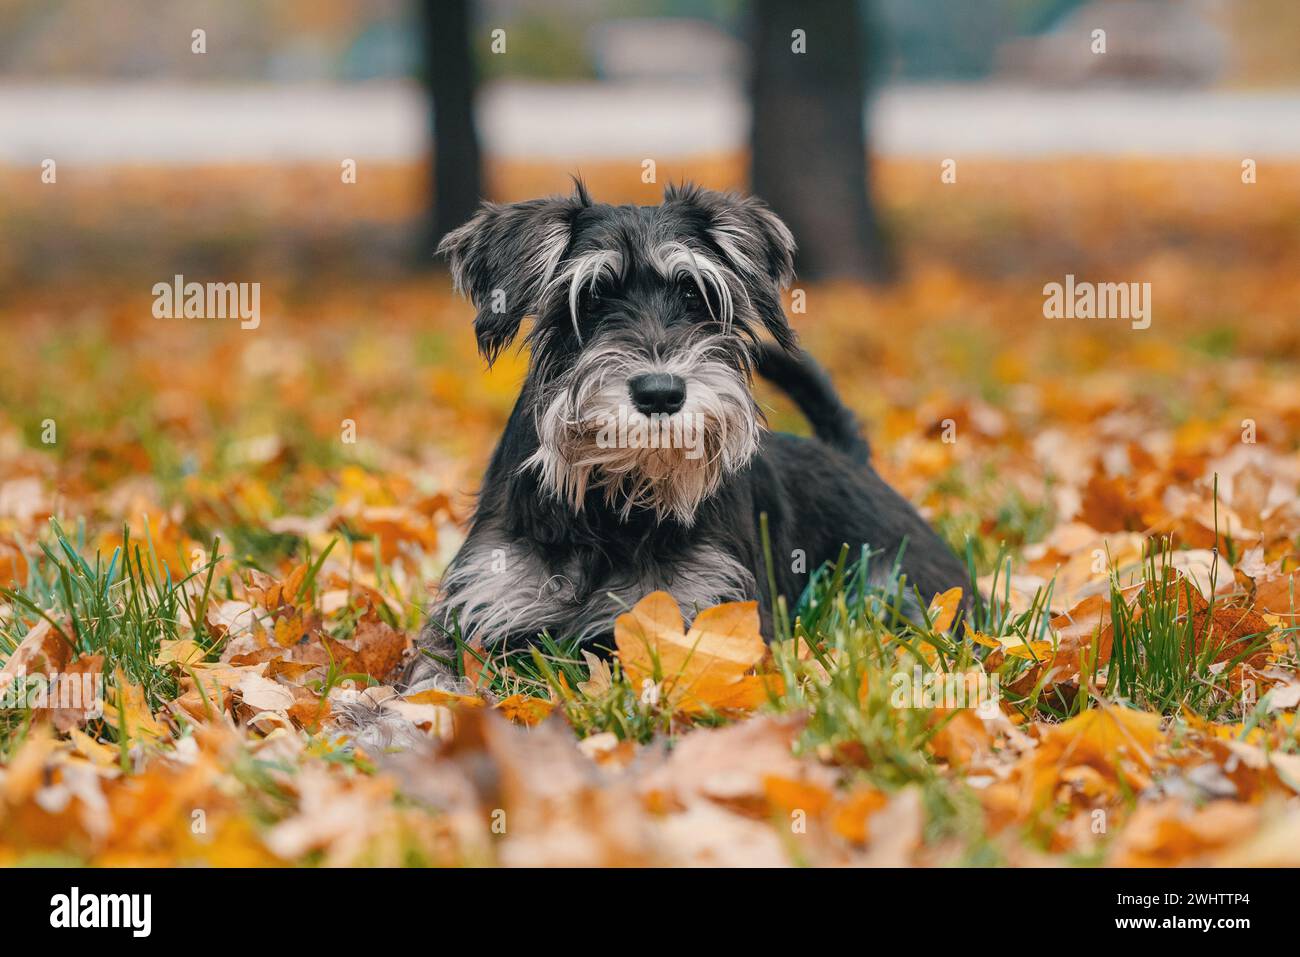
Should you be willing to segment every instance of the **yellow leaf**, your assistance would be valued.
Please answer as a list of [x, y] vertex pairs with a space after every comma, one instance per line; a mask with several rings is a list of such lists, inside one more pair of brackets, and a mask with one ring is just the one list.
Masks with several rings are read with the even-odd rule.
[[485, 703], [483, 699], [475, 695], [463, 695], [431, 688], [403, 696], [402, 700], [414, 704], [427, 704], [449, 706], [461, 706], [471, 708], [483, 707]]
[[935, 632], [946, 632], [954, 622], [962, 601], [963, 591], [961, 587], [954, 587], [940, 594], [936, 594], [931, 601], [928, 614]]
[[124, 714], [126, 726], [124, 733], [130, 738], [159, 738], [167, 735], [166, 727], [156, 720], [148, 706], [144, 688], [129, 681], [122, 670], [115, 671], [115, 687], [113, 697], [104, 707], [104, 721], [118, 732], [123, 733], [120, 723]]
[[158, 664], [174, 663], [182, 665], [188, 665], [202, 660], [203, 652], [197, 642], [188, 638], [162, 641], [157, 659]]
[[1079, 767], [1090, 766], [1100, 774], [1087, 783], [1094, 789], [1102, 782], [1122, 781], [1129, 789], [1140, 789], [1149, 783], [1149, 771], [1164, 737], [1160, 729], [1162, 718], [1159, 714], [1135, 711], [1113, 704], [1085, 711], [1063, 723], [1046, 729], [1038, 747], [1024, 760], [1030, 807], [1045, 808], [1068, 768], [1075, 780], [1080, 780]]
[[530, 726], [538, 724], [550, 714], [554, 707], [554, 703], [545, 699], [538, 698], [522, 694], [515, 694], [499, 702], [496, 706], [504, 715], [512, 721]]
[[726, 708], [752, 708], [766, 698], [766, 685], [742, 680], [763, 658], [767, 650], [760, 633], [757, 602], [725, 603], [702, 611], [684, 636], [681, 613], [674, 598], [666, 592], [658, 591], [646, 596], [629, 612], [615, 620], [615, 639], [620, 661], [633, 687], [641, 687], [646, 680], [662, 680], [665, 704], [670, 710], [691, 711]]
[[629, 612], [619, 616], [615, 624], [615, 637], [619, 658], [623, 669], [633, 687], [641, 687], [646, 679], [654, 680], [656, 655], [660, 654], [661, 644], [667, 647], [678, 641], [683, 629], [683, 622], [676, 602], [667, 592], [657, 591], [645, 597]]
[[1053, 644], [1050, 640], [1040, 640], [1027, 642], [1017, 635], [991, 636], [967, 628], [967, 637], [976, 643], [1001, 651], [1006, 655], [1025, 659], [1040, 660], [1052, 654]]
[[1138, 711], [1116, 706], [1088, 710], [1061, 724], [1050, 728], [1044, 736], [1043, 751], [1051, 750], [1055, 747], [1069, 755], [1077, 762], [1082, 756], [1109, 762], [1120, 756], [1129, 756], [1145, 765], [1149, 764], [1157, 746], [1163, 739], [1160, 729], [1162, 719], [1159, 714]]
[[781, 696], [785, 691], [784, 681], [779, 674], [743, 675], [737, 682], [719, 690], [707, 704], [715, 710], [753, 710], [768, 702], [769, 698]]
[[276, 619], [274, 626], [274, 636], [276, 643], [282, 647], [290, 647], [300, 641], [305, 631], [305, 623], [302, 617], [295, 613]]
[[69, 733], [75, 750], [94, 764], [101, 767], [112, 767], [118, 762], [119, 754], [115, 749], [99, 741], [77, 728], [73, 728]]

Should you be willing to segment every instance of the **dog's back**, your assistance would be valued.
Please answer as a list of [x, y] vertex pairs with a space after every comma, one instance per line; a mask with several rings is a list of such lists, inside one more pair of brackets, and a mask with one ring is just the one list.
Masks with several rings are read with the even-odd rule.
[[[804, 549], [823, 558], [834, 555], [842, 543], [868, 544], [880, 553], [879, 567], [886, 571], [900, 553], [911, 585], [920, 590], [922, 604], [930, 595], [967, 582], [965, 568], [913, 507], [877, 475], [870, 463], [870, 449], [856, 416], [843, 404], [825, 372], [806, 352], [763, 344], [755, 349], [756, 372], [789, 395], [812, 425], [815, 440], [774, 432], [766, 437], [760, 457], [765, 474], [759, 485], [784, 487], [786, 494], [765, 502], [766, 508], [781, 519], [772, 521], [774, 548]], [[806, 583], [806, 576], [788, 574], [779, 566], [776, 573], [784, 594], [799, 594]], [[842, 454], [820, 458], [809, 447], [818, 441]]]
[[792, 352], [773, 343], [764, 342], [755, 349], [756, 369], [761, 376], [774, 384], [790, 397], [809, 421], [817, 437], [828, 445], [840, 451], [857, 463], [865, 465], [870, 461], [870, 448], [856, 417], [841, 401], [827, 375], [805, 351]]

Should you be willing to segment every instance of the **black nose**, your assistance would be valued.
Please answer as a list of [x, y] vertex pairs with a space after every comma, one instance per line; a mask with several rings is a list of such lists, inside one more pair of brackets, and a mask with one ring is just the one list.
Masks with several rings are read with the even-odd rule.
[[649, 373], [632, 377], [629, 381], [629, 391], [637, 410], [647, 415], [656, 413], [673, 414], [683, 406], [686, 395], [686, 383], [681, 377], [665, 373]]

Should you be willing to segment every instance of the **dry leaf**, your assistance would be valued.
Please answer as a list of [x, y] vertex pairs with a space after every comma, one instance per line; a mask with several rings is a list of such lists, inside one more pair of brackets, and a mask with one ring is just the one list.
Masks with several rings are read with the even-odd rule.
[[495, 707], [512, 721], [530, 726], [538, 724], [548, 716], [555, 707], [554, 702], [520, 693], [508, 697], [499, 702]]
[[[148, 740], [162, 738], [168, 735], [166, 727], [156, 719], [148, 706], [144, 689], [139, 685], [130, 682], [119, 668], [115, 673], [114, 691], [104, 708], [104, 721], [115, 730], [133, 740], [139, 739]], [[124, 717], [125, 729], [121, 726]]]
[[663, 590], [645, 597], [629, 612], [616, 618], [615, 636], [620, 662], [633, 687], [640, 688], [648, 681], [660, 680], [663, 688], [662, 704], [671, 709], [689, 712], [725, 707], [752, 707], [757, 696], [752, 682], [743, 682], [747, 672], [757, 666], [767, 652], [760, 631], [756, 602], [725, 603], [701, 612], [688, 632], [683, 636], [683, 621], [675, 599]]
[[961, 607], [963, 596], [963, 591], [961, 587], [955, 587], [934, 596], [929, 606], [928, 615], [932, 627], [935, 632], [947, 632], [952, 626]]
[[588, 666], [589, 672], [588, 681], [576, 683], [577, 690], [588, 698], [599, 698], [610, 690], [612, 686], [612, 678], [609, 664], [589, 651], [584, 649], [582, 655]]

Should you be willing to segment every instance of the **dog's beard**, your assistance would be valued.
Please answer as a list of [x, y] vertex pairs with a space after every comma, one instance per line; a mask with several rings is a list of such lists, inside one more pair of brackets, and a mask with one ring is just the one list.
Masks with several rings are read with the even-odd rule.
[[[589, 489], [602, 490], [606, 504], [626, 519], [633, 509], [647, 508], [660, 520], [670, 516], [690, 526], [700, 504], [717, 491], [724, 477], [747, 464], [758, 449], [761, 421], [744, 371], [726, 358], [734, 345], [722, 336], [703, 339], [663, 358], [637, 354], [625, 343], [598, 344], [584, 351], [573, 368], [543, 392], [536, 421], [540, 447], [523, 465], [537, 471], [544, 485], [576, 512], [581, 510]], [[628, 390], [629, 378], [652, 371], [677, 375], [687, 383], [684, 406], [672, 415], [645, 416], [634, 409]]]

